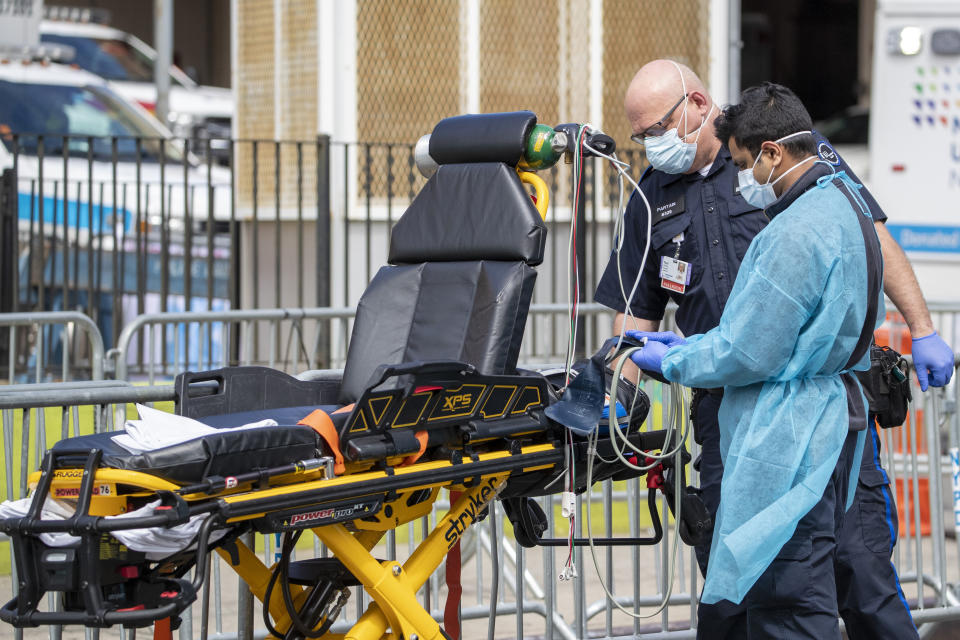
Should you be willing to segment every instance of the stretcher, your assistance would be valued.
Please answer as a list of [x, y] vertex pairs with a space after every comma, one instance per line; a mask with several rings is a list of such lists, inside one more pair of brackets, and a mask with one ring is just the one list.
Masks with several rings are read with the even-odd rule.
[[[239, 431], [227, 430], [155, 450], [131, 454], [106, 433], [64, 439], [48, 451], [39, 470], [30, 476], [31, 500], [26, 517], [0, 519], [0, 528], [12, 541], [17, 573], [16, 596], [0, 609], [0, 621], [20, 627], [54, 624], [143, 627], [169, 618], [174, 626], [204, 584], [210, 554], [219, 554], [262, 603], [269, 632], [279, 638], [434, 639], [448, 637], [415, 596], [469, 527], [484, 518], [492, 502], [500, 499], [521, 545], [561, 544], [544, 538], [547, 518], [533, 498], [563, 491], [584, 492], [595, 481], [643, 476], [643, 453], [682, 447], [677, 435], [644, 427], [650, 403], [643, 391], [622, 380], [603, 429], [616, 422], [630, 444], [631, 467], [618, 461], [613, 440], [584, 438], [548, 416], [551, 407], [572, 400], [564, 378], [515, 367], [536, 273], [545, 245], [546, 186], [516, 168], [537, 125], [533, 113], [451, 117], [434, 128], [428, 151], [439, 167], [393, 230], [389, 259], [361, 298], [343, 376], [336, 379], [302, 380], [259, 366], [183, 373], [176, 379], [176, 412], [219, 428], [271, 417], [277, 426]], [[711, 523], [683, 475], [686, 452], [650, 468], [648, 506], [655, 526], [653, 537], [594, 541], [598, 544], [656, 544], [663, 534], [655, 491], [664, 491], [689, 543], [708, 530]], [[405, 562], [377, 559], [372, 552], [385, 533], [430, 513], [442, 490], [449, 491], [451, 507]], [[184, 549], [161, 557], [127, 547], [115, 533], [192, 525], [195, 532]], [[371, 604], [344, 636], [329, 631], [357, 585], [369, 595]], [[249, 532], [284, 534], [278, 562], [268, 567], [242, 539]], [[309, 529], [333, 556], [293, 561], [294, 544]], [[44, 501], [52, 498], [69, 504], [74, 511], [65, 519], [43, 518]], [[76, 537], [68, 546], [49, 546], [40, 536], [58, 533]], [[47, 592], [59, 593], [57, 610], [40, 610]], [[536, 207], [522, 183], [534, 183], [539, 195]]]

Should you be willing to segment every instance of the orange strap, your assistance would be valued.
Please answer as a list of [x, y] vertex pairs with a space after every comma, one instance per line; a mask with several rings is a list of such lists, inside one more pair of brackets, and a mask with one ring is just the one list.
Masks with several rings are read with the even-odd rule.
[[415, 436], [418, 441], [420, 446], [419, 451], [406, 457], [403, 461], [400, 466], [403, 467], [411, 465], [418, 461], [426, 451], [429, 437], [426, 430], [416, 431]]
[[344, 473], [345, 469], [344, 459], [339, 446], [339, 436], [331, 418], [327, 413], [319, 409], [317, 409], [301, 420], [297, 424], [308, 426], [318, 433], [333, 453], [335, 462], [334, 469], [335, 475], [340, 475]]

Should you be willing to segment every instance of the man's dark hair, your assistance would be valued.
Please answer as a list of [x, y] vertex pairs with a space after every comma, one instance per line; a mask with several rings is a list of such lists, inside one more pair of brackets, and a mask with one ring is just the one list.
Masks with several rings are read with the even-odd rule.
[[[799, 131], [812, 130], [812, 121], [805, 107], [796, 95], [789, 88], [770, 82], [765, 83], [745, 89], [740, 95], [740, 103], [725, 107], [714, 123], [716, 137], [726, 146], [732, 137], [739, 146], [755, 155], [759, 155], [763, 141], [773, 141]], [[787, 152], [795, 156], [805, 156], [815, 152], [813, 137], [805, 134], [780, 143]]]

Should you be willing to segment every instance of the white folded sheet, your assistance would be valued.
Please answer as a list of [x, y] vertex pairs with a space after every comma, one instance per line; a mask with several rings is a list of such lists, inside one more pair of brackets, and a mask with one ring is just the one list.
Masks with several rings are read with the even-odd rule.
[[128, 419], [125, 424], [125, 433], [111, 437], [114, 442], [134, 455], [169, 446], [214, 433], [220, 433], [232, 431], [275, 426], [279, 423], [271, 419], [229, 428], [214, 428], [193, 419], [157, 410], [141, 404], [136, 404], [140, 420]]
[[[112, 536], [130, 549], [146, 553], [147, 560], [159, 560], [187, 548], [209, 514], [194, 516], [186, 523], [170, 528], [159, 527], [123, 530], [111, 532]], [[68, 504], [58, 500], [47, 498], [42, 509], [41, 518], [45, 520], [62, 520], [71, 517], [75, 510]], [[20, 500], [0, 502], [0, 518], [23, 517], [27, 515], [32, 499], [28, 497]], [[79, 538], [66, 533], [43, 533], [38, 536], [46, 545], [54, 547], [66, 547], [79, 542]], [[161, 502], [156, 500], [136, 510], [116, 516], [107, 516], [108, 519], [119, 519], [143, 517], [153, 515], [153, 511]], [[226, 531], [213, 531], [209, 542], [213, 542], [223, 536]]]

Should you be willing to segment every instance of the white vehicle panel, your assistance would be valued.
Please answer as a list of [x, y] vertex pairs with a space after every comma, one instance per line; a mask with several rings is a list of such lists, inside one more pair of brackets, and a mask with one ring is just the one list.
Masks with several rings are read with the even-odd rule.
[[947, 48], [934, 53], [931, 43], [935, 32], [954, 31], [960, 39], [960, 1], [922, 2], [901, 2], [881, 2], [877, 8], [870, 131], [870, 188], [888, 215], [887, 227], [912, 259], [926, 297], [935, 300], [956, 300], [956, 283], [960, 278], [960, 46], [954, 51]]

